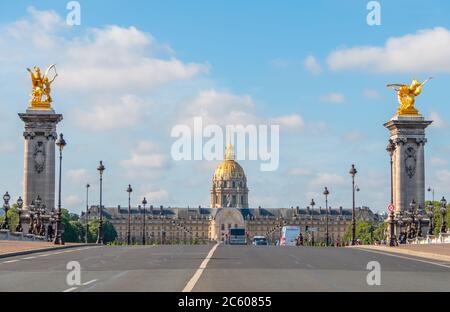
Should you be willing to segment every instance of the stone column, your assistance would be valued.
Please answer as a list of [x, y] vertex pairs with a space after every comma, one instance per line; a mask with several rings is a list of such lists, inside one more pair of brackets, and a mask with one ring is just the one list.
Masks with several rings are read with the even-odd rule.
[[27, 109], [26, 113], [19, 113], [19, 117], [25, 123], [24, 136], [24, 170], [23, 191], [24, 209], [28, 209], [29, 205], [39, 194], [48, 211], [55, 208], [55, 141], [57, 137], [56, 126], [63, 118], [61, 114], [57, 114], [51, 109]]
[[426, 141], [425, 134], [425, 129], [433, 122], [425, 120], [423, 116], [399, 116], [397, 115], [384, 125], [390, 132], [390, 138], [395, 142], [396, 146], [393, 159], [394, 161], [393, 170], [394, 186], [394, 201], [396, 212], [403, 211], [409, 208], [409, 204], [413, 200], [423, 208], [425, 203], [425, 170], [424, 145]]

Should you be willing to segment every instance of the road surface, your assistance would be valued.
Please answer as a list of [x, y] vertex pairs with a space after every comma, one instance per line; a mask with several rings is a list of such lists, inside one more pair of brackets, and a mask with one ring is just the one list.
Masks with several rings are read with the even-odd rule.
[[[448, 291], [450, 287], [450, 263], [419, 258], [415, 257], [348, 248], [277, 247], [273, 246], [230, 246], [226, 245], [168, 246], [125, 247], [93, 246], [46, 252], [0, 259], [0, 292], [11, 291], [91, 292], [104, 291], [228, 291], [232, 292], [251, 291], [426, 291]], [[81, 266], [81, 285], [67, 284], [68, 269], [67, 264], [76, 260]], [[380, 285], [368, 286], [367, 277], [371, 270], [366, 269], [370, 261], [377, 261], [380, 266]]]

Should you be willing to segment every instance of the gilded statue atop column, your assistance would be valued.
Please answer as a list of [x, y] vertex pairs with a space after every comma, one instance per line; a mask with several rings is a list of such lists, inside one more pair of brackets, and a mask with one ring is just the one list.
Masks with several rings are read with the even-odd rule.
[[[33, 70], [27, 69], [30, 74], [31, 79], [32, 83], [32, 89], [30, 103], [30, 109], [51, 109], [51, 104], [52, 100], [51, 95], [51, 85], [54, 81], [58, 75], [56, 71], [55, 65], [50, 65], [47, 69], [43, 75], [42, 75], [39, 67], [34, 66]], [[52, 78], [48, 78], [51, 71], [53, 71]]]
[[397, 112], [400, 116], [408, 115], [412, 115], [416, 116], [420, 115], [418, 111], [415, 107], [415, 97], [421, 94], [422, 88], [428, 81], [432, 79], [432, 76], [422, 83], [415, 79], [412, 82], [409, 86], [404, 84], [388, 84], [387, 87], [390, 87], [397, 91], [397, 94], [399, 105]]

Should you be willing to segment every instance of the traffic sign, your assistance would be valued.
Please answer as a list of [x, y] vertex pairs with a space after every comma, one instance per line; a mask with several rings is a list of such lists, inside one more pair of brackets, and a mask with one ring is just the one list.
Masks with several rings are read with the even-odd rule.
[[389, 206], [387, 208], [389, 212], [394, 212], [395, 208], [396, 207], [392, 204], [389, 204]]

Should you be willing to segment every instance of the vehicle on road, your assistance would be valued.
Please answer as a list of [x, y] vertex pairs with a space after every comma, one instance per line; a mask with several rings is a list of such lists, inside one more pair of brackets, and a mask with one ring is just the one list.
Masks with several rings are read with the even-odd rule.
[[280, 244], [280, 246], [296, 246], [297, 244], [297, 237], [299, 236], [300, 232], [300, 227], [298, 226], [283, 226], [281, 233]]
[[257, 246], [264, 246], [268, 245], [268, 242], [266, 237], [264, 236], [254, 236], [252, 241], [252, 245]]
[[231, 228], [230, 230], [229, 228], [228, 239], [228, 244], [233, 245], [246, 245], [247, 243], [247, 237], [246, 232], [244, 228]]

